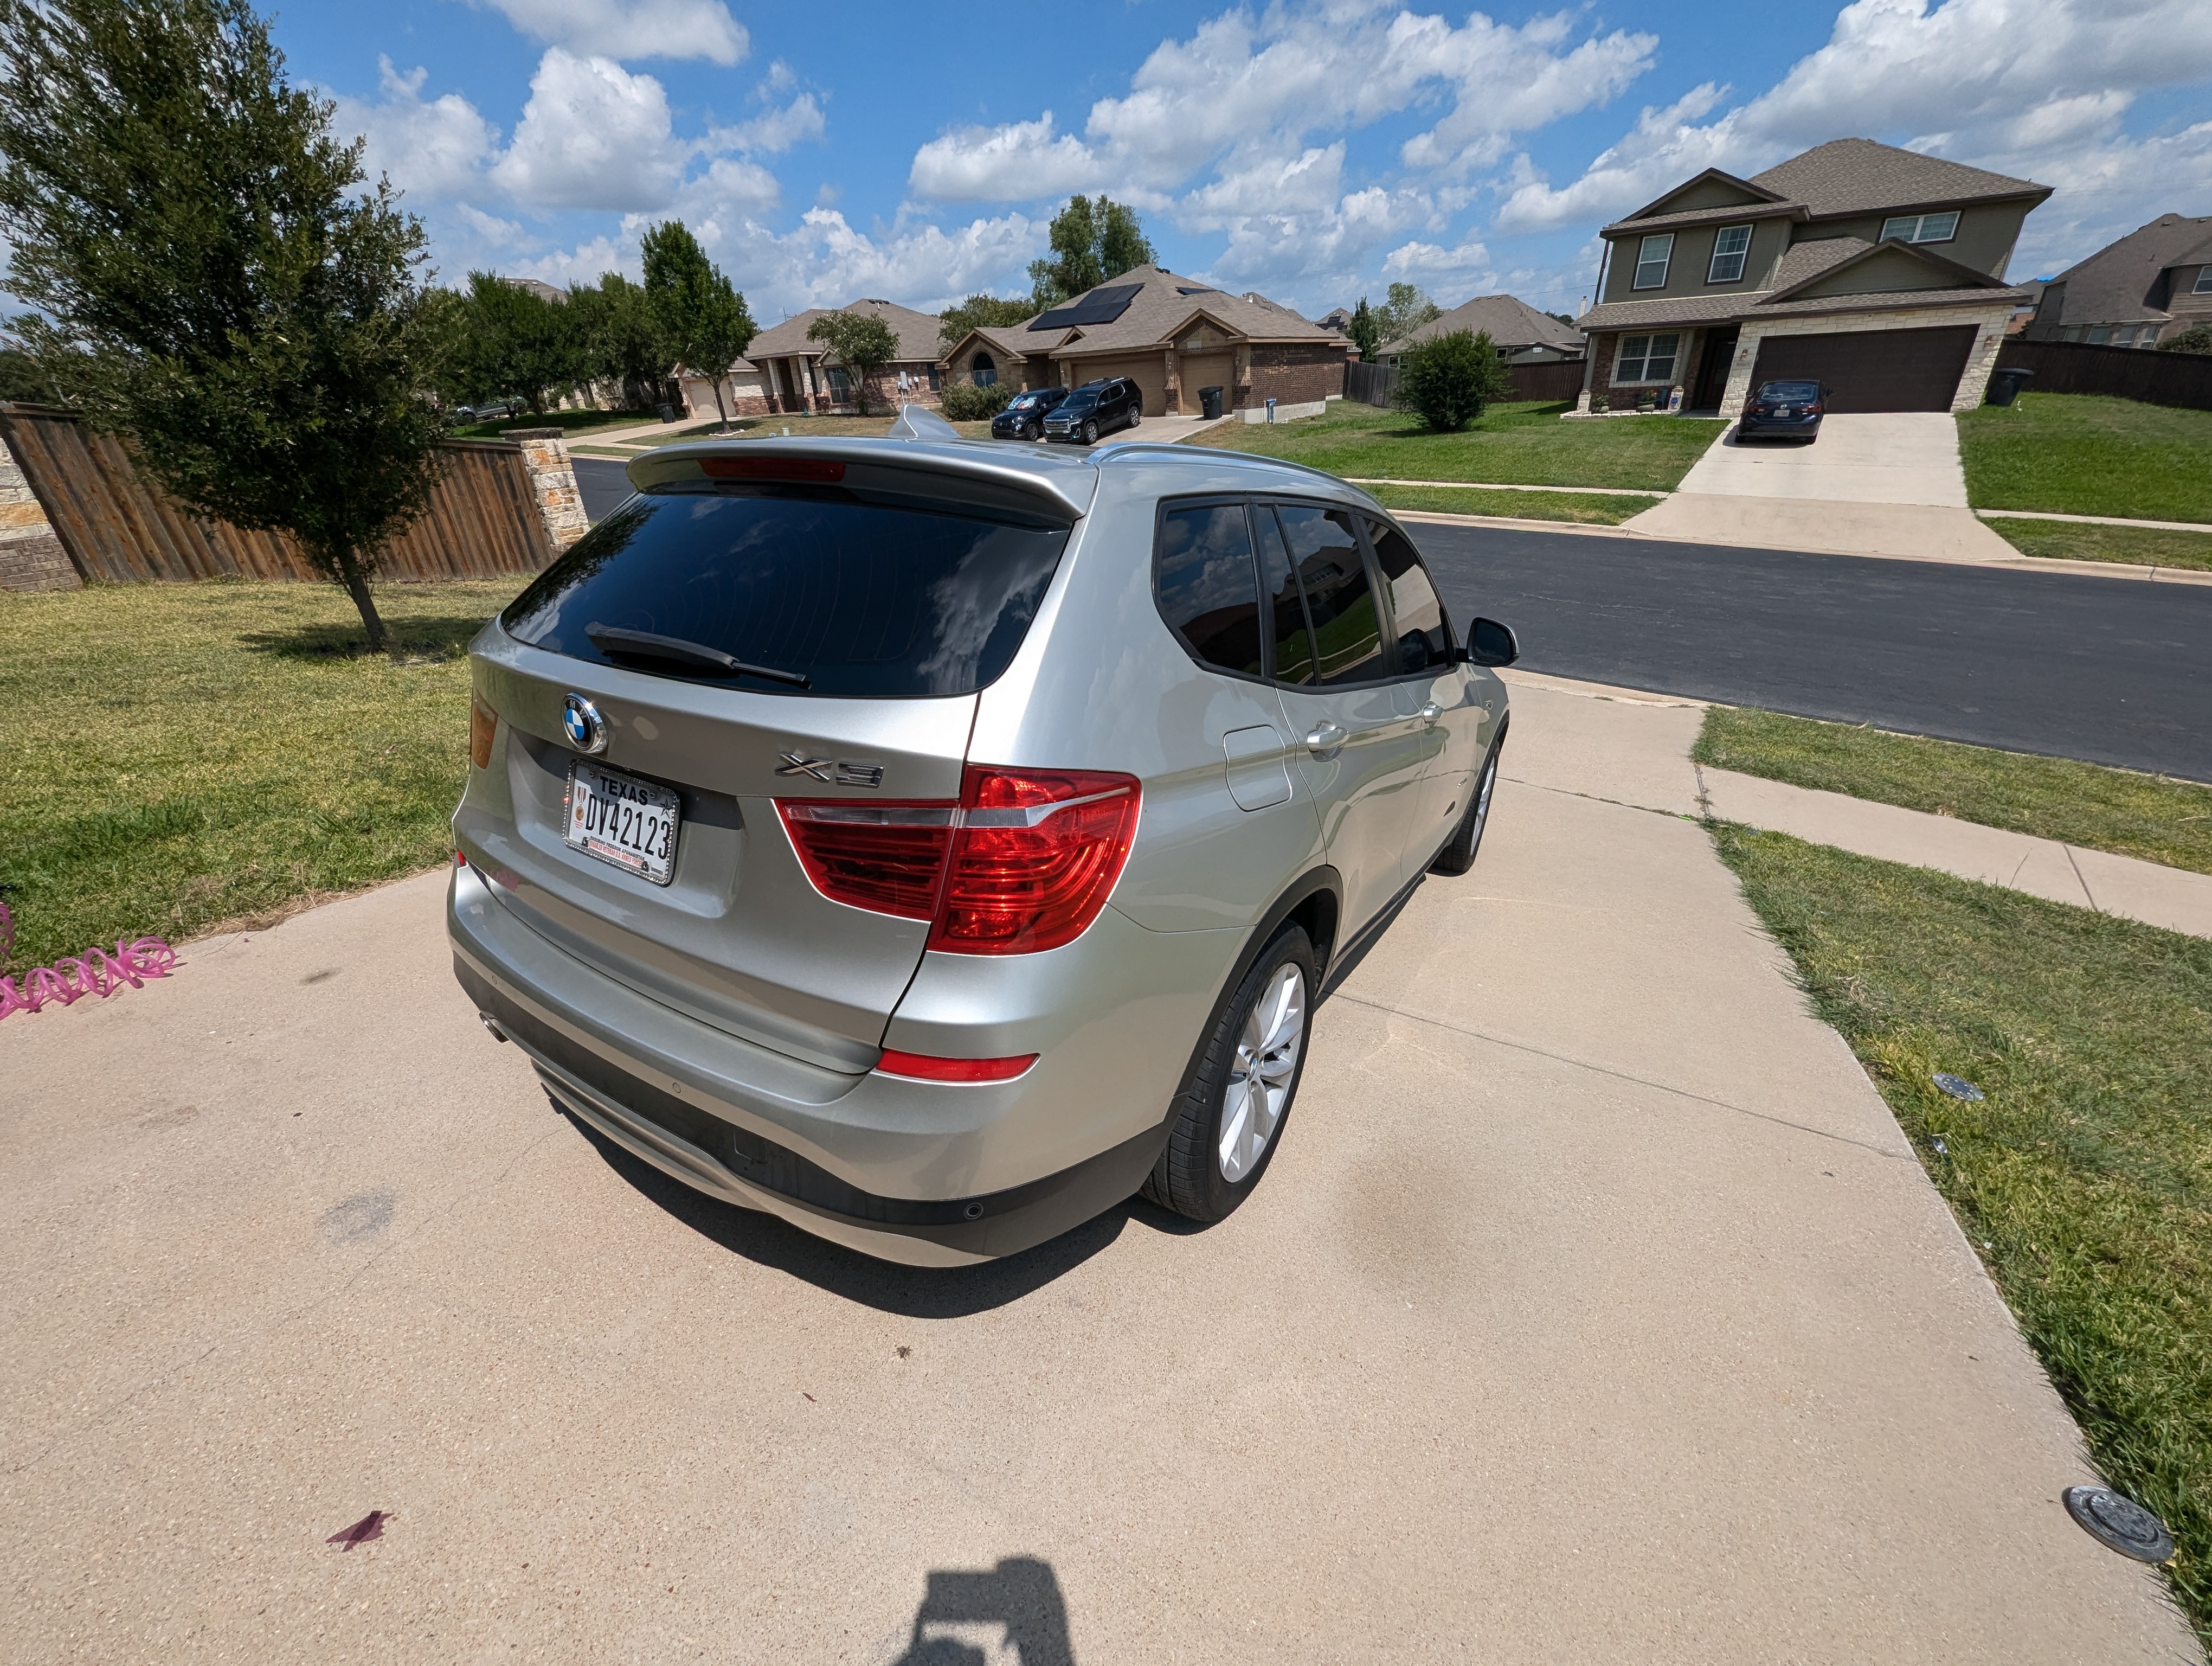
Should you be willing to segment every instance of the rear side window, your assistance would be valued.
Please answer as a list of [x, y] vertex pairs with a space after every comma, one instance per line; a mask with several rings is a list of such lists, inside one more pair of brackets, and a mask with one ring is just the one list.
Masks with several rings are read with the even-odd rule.
[[1243, 503], [1174, 508], [1162, 516], [1156, 568], [1156, 590], [1160, 613], [1198, 661], [1218, 669], [1256, 677], [1261, 673], [1259, 612], [1255, 594], [1253, 554]]
[[1270, 640], [1269, 649], [1273, 676], [1278, 682], [1296, 685], [1311, 685], [1317, 677], [1304, 605], [1273, 510], [1265, 504], [1255, 506], [1253, 513], [1261, 564], [1261, 591]]
[[1405, 675], [1449, 664], [1449, 632], [1441, 603], [1431, 581], [1410, 540], [1395, 525], [1370, 519], [1367, 525], [1378, 564], [1391, 596], [1391, 611], [1398, 634], [1393, 670]]
[[641, 495], [599, 524], [535, 581], [501, 617], [518, 641], [575, 659], [761, 692], [801, 693], [781, 682], [692, 670], [667, 660], [608, 656], [586, 633], [592, 623], [681, 639], [748, 664], [804, 675], [808, 695], [912, 698], [972, 693], [998, 678], [1019, 648], [1067, 542], [1068, 529], [882, 499], [842, 489], [720, 485]]
[[1304, 589], [1317, 649], [1321, 683], [1333, 684], [1371, 681], [1385, 673], [1382, 660], [1380, 616], [1349, 514], [1310, 506], [1285, 504], [1276, 508], [1295, 570]]

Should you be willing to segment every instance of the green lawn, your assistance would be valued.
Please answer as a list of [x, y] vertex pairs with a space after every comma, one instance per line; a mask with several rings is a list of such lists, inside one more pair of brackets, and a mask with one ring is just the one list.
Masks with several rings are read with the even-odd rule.
[[1392, 508], [1461, 514], [1497, 516], [1599, 525], [1616, 525], [1652, 507], [1660, 500], [1646, 497], [1369, 483], [1364, 489]]
[[18, 923], [11, 971], [143, 933], [183, 939], [226, 921], [276, 915], [301, 903], [403, 875], [447, 858], [447, 824], [465, 776], [467, 736], [466, 641], [526, 581], [380, 587], [378, 606], [404, 644], [401, 662], [362, 652], [359, 618], [343, 593], [325, 585], [234, 582], [102, 587], [58, 594], [0, 594], [0, 699], [10, 714], [9, 744], [0, 756], [0, 885]]
[[2212, 873], [2212, 787], [2066, 759], [2023, 754], [1741, 708], [1711, 707], [1692, 756], [1698, 763], [2046, 837], [2201, 873]]
[[2027, 393], [2010, 407], [1985, 405], [1957, 418], [1970, 502], [1977, 508], [2009, 508], [2150, 520], [2212, 522], [2212, 411], [2183, 410], [2101, 396]]
[[1332, 401], [1327, 416], [1278, 425], [1226, 423], [1200, 432], [1184, 443], [1255, 453], [1284, 459], [1346, 477], [1516, 485], [1573, 485], [1671, 490], [1722, 429], [1718, 422], [1659, 416], [1560, 421], [1568, 406], [1556, 403], [1493, 406], [1468, 430], [1455, 434], [1430, 433], [1408, 414], [1346, 400]]
[[2035, 557], [2072, 559], [2212, 570], [2212, 526], [2203, 532], [2014, 519], [1996, 519], [1987, 523], [2022, 553]]
[[[1723, 824], [1714, 836], [1755, 910], [1791, 956], [1816, 1013], [1842, 1032], [1891, 1106], [2078, 1422], [2104, 1477], [2165, 1518], [2179, 1547], [2168, 1577], [2201, 1638], [2212, 1643], [2212, 943], [1939, 874]], [[1988, 1096], [1978, 1104], [1943, 1097], [1929, 1080], [1936, 1070], [1964, 1076]]]
[[498, 439], [504, 430], [520, 428], [559, 427], [567, 436], [603, 429], [633, 427], [658, 422], [658, 413], [652, 410], [573, 410], [551, 412], [541, 417], [526, 412], [481, 423], [457, 427], [452, 431], [455, 438]]

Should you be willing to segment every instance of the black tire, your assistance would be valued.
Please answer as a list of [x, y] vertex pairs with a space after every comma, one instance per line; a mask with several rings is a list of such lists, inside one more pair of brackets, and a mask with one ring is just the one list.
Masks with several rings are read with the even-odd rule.
[[1099, 436], [1097, 426], [1095, 421], [1086, 420], [1082, 425], [1080, 431], [1081, 442], [1086, 446], [1096, 445]]
[[[1214, 1223], [1233, 1213], [1258, 1184], [1280, 1144], [1303, 1073], [1318, 979], [1317, 962], [1304, 927], [1291, 922], [1281, 927], [1254, 961], [1225, 1006], [1173, 1104], [1176, 1114], [1169, 1140], [1142, 1189], [1145, 1197], [1193, 1220]], [[1243, 1080], [1237, 1073], [1241, 1040], [1255, 1006], [1274, 991], [1280, 971], [1294, 966], [1301, 981], [1302, 1000], [1296, 1046], [1282, 1097], [1260, 1149], [1234, 1181], [1224, 1175], [1222, 1152], [1231, 1088]]]
[[1486, 824], [1505, 731], [1502, 727], [1474, 778], [1474, 787], [1466, 811], [1451, 838], [1431, 864], [1429, 873], [1450, 878], [1466, 873], [1474, 865]]
[[1132, 429], [1138, 427], [1142, 421], [1140, 410], [1132, 410], [1127, 426]]

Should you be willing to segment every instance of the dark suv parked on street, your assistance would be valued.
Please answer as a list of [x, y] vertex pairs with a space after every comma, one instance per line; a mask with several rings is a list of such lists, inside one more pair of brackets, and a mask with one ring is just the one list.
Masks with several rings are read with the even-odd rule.
[[1142, 394], [1135, 383], [1126, 377], [1100, 379], [1078, 386], [1044, 419], [1045, 439], [1089, 445], [1117, 429], [1137, 427], [1142, 417]]
[[1068, 390], [1063, 387], [1030, 390], [1018, 395], [991, 423], [992, 438], [1034, 441], [1042, 438], [1046, 416], [1068, 398]]

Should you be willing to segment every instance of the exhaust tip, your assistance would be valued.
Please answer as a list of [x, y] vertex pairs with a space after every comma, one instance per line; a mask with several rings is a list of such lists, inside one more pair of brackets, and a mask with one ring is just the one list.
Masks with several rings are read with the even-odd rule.
[[488, 1013], [479, 1012], [480, 1020], [487, 1031], [496, 1042], [506, 1043], [509, 1038], [497, 1022]]

